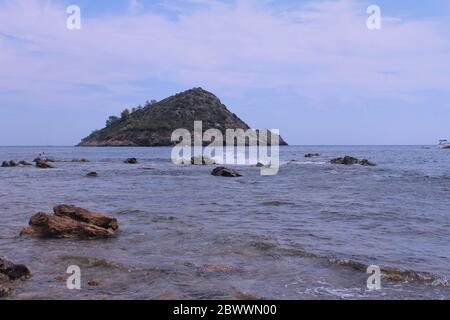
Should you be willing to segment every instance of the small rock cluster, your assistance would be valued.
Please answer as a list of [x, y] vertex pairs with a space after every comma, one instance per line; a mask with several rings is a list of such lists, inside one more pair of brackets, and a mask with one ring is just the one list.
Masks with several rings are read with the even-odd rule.
[[346, 157], [342, 157], [330, 160], [330, 163], [333, 164], [351, 165], [358, 164], [364, 166], [376, 166], [376, 164], [366, 159], [362, 159], [362, 160], [349, 156], [344, 156]]

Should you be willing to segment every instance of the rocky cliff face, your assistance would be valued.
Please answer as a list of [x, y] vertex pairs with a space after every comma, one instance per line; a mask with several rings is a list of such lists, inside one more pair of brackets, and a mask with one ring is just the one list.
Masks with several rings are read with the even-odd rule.
[[[94, 132], [90, 135], [82, 140], [79, 146], [171, 146], [175, 144], [171, 139], [172, 132], [177, 129], [183, 128], [189, 130], [192, 135], [194, 128], [194, 121], [203, 121], [203, 131], [213, 128], [219, 129], [224, 134], [227, 129], [241, 129], [248, 130], [249, 126], [234, 114], [228, 110], [214, 94], [200, 88], [195, 88], [175, 95], [141, 109], [137, 110], [102, 129]], [[280, 136], [280, 145], [286, 145], [286, 143]]]

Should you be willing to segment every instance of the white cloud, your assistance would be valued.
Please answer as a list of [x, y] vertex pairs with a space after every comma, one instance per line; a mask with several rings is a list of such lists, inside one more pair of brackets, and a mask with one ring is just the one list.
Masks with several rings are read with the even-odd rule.
[[[112, 99], [115, 95], [134, 94], [143, 90], [136, 82], [152, 79], [175, 82], [187, 87], [198, 84], [235, 91], [243, 91], [254, 88], [273, 89], [285, 88], [317, 105], [338, 100], [356, 104], [366, 99], [386, 98], [412, 102], [417, 90], [448, 90], [450, 83], [450, 44], [445, 31], [450, 22], [435, 20], [403, 20], [393, 17], [384, 17], [382, 31], [369, 31], [366, 27], [366, 6], [351, 0], [316, 2], [296, 7], [284, 12], [254, 1], [238, 1], [234, 6], [212, 1], [200, 9], [179, 15], [177, 19], [171, 19], [158, 12], [146, 12], [137, 0], [130, 1], [130, 12], [126, 14], [83, 18], [82, 31], [68, 31], [65, 27], [65, 8], [48, 1], [21, 0], [5, 2], [0, 9], [0, 88], [21, 94], [12, 95], [9, 99], [58, 103], [70, 101], [74, 104], [86, 103], [90, 99]], [[83, 97], [79, 96], [80, 86], [99, 86], [106, 88], [101, 92], [85, 92]], [[192, 0], [202, 7], [204, 0]]]

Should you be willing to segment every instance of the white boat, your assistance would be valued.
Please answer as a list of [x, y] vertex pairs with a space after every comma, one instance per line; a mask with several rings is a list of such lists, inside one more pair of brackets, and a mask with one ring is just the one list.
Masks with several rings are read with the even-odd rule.
[[446, 140], [440, 140], [438, 146], [439, 149], [450, 149], [450, 143]]

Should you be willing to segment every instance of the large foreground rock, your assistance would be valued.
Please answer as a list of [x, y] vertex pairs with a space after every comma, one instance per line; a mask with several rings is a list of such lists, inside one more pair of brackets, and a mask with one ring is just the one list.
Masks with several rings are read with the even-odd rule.
[[213, 170], [211, 174], [214, 176], [231, 177], [241, 177], [242, 175], [238, 172], [234, 170], [223, 167], [218, 167]]
[[364, 166], [376, 166], [376, 164], [366, 159], [359, 160], [359, 159], [350, 156], [347, 156], [343, 157], [330, 160], [330, 163], [334, 164], [351, 165], [358, 164]]
[[89, 211], [85, 209], [70, 205], [59, 205], [54, 208], [54, 215], [50, 215], [45, 213], [37, 213], [29, 220], [29, 226], [23, 229], [21, 233], [33, 236], [55, 238], [79, 238], [83, 239], [104, 238], [110, 237], [116, 234], [119, 229], [117, 219], [102, 214]]
[[24, 280], [30, 277], [31, 273], [29, 269], [25, 265], [15, 264], [0, 257], [0, 297], [8, 295], [11, 291], [11, 285], [16, 281], [20, 280]]

